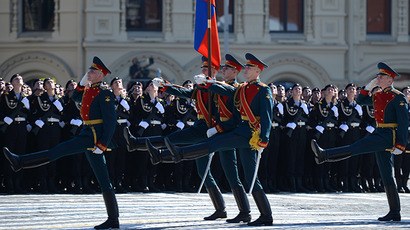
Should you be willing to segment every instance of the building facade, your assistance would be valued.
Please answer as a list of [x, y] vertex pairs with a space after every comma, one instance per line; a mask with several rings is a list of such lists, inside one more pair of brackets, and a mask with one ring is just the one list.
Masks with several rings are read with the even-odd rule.
[[[107, 77], [108, 83], [114, 76], [119, 76], [126, 81], [130, 80], [129, 71], [133, 58], [138, 58], [142, 65], [147, 65], [147, 77], [155, 77], [157, 69], [161, 69], [162, 76], [169, 81], [179, 84], [200, 72], [201, 55], [193, 49], [195, 12], [195, 1], [191, 0], [5, 0], [0, 2], [0, 29], [0, 76], [7, 80], [15, 73], [21, 73], [26, 82], [41, 77], [53, 77], [63, 85], [70, 79], [80, 80], [91, 62], [93, 56], [99, 56], [113, 73]], [[255, 1], [237, 0], [229, 0], [228, 17], [224, 17], [224, 0], [216, 0], [218, 21], [222, 29], [227, 21], [227, 33], [221, 30], [219, 34], [222, 58], [225, 52], [231, 53], [241, 61], [245, 62], [244, 54], [250, 51], [270, 66], [264, 70], [261, 76], [264, 83], [281, 82], [290, 84], [294, 82], [320, 88], [327, 84], [332, 83], [341, 87], [350, 82], [363, 85], [375, 76], [377, 63], [383, 60], [402, 75], [395, 84], [400, 88], [410, 83], [409, 0], [259, 0]], [[154, 60], [150, 64], [143, 62], [148, 59]]]

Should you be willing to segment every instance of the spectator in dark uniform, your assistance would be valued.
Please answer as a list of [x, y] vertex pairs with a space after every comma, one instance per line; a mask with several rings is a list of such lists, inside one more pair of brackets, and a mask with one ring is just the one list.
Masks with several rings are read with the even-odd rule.
[[[13, 90], [2, 94], [0, 100], [0, 114], [1, 120], [5, 122], [1, 128], [4, 133], [4, 146], [14, 151], [19, 155], [24, 155], [26, 150], [27, 131], [32, 127], [28, 124], [28, 120], [30, 105], [29, 101], [23, 92], [22, 87], [24, 83], [21, 74], [15, 74], [11, 77], [10, 81], [13, 87]], [[22, 186], [23, 172], [13, 172], [7, 161], [4, 161], [2, 166], [4, 175], [4, 181], [6, 192], [10, 194], [17, 193], [26, 193]]]

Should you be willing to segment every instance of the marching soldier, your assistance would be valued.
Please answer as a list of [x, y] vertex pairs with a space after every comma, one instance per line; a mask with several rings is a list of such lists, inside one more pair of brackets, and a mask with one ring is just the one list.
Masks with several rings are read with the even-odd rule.
[[[238, 88], [223, 84], [212, 84], [207, 88], [223, 96], [234, 96], [234, 104], [240, 112], [241, 120], [239, 126], [232, 131], [215, 135], [198, 144], [182, 147], [176, 147], [169, 138], [165, 138], [165, 142], [175, 162], [203, 157], [208, 155], [212, 152], [237, 148], [244, 168], [245, 177], [261, 215], [257, 220], [248, 223], [249, 226], [272, 225], [272, 214], [269, 202], [257, 177], [253, 185], [253, 177], [256, 172], [257, 153], [259, 157], [263, 150], [268, 144], [271, 126], [272, 112], [272, 95], [270, 89], [264, 84], [260, 82], [259, 76], [266, 64], [261, 61], [248, 52], [245, 56], [247, 60], [246, 66], [244, 74], [248, 81], [240, 85]], [[151, 157], [155, 158], [157, 150], [147, 141]], [[252, 185], [256, 186], [252, 189]]]
[[129, 100], [126, 96], [125, 90], [123, 86], [122, 81], [119, 77], [116, 77], [111, 80], [110, 86], [115, 97], [115, 103], [117, 118], [117, 123], [115, 132], [113, 138], [113, 139], [117, 144], [119, 146], [110, 152], [105, 152], [105, 156], [107, 160], [107, 165], [111, 181], [113, 182], [114, 188], [117, 193], [125, 193], [128, 191], [122, 186], [125, 169], [126, 151], [127, 153], [126, 145], [123, 133], [124, 133], [124, 129], [128, 126], [130, 113], [130, 107], [128, 101]]
[[[330, 147], [334, 147], [336, 143], [336, 136], [337, 134], [336, 129], [338, 122], [338, 108], [334, 104], [335, 89], [333, 85], [326, 85], [323, 90], [324, 97], [314, 106], [310, 114], [310, 126], [315, 128], [316, 132], [314, 138], [316, 138], [321, 145]], [[316, 168], [316, 188], [318, 192], [324, 192], [326, 188], [327, 192], [335, 192], [335, 190], [329, 185], [330, 175], [329, 175], [331, 164], [324, 164]]]
[[119, 217], [118, 207], [113, 188], [110, 182], [103, 152], [113, 147], [116, 147], [112, 139], [117, 122], [115, 113], [114, 96], [109, 90], [101, 89], [101, 83], [104, 77], [110, 72], [98, 57], [94, 57], [93, 64], [89, 67], [89, 71], [83, 77], [73, 94], [72, 99], [78, 102], [82, 101], [81, 114], [84, 126], [80, 134], [68, 141], [63, 142], [51, 149], [21, 156], [16, 155], [11, 152], [7, 148], [3, 148], [3, 152], [10, 163], [14, 171], [18, 171], [22, 169], [38, 167], [49, 163], [65, 156], [85, 152], [87, 158], [101, 187], [106, 208], [108, 215], [108, 219], [103, 223], [94, 227], [96, 229], [119, 228], [118, 215]]
[[306, 103], [302, 99], [301, 101], [302, 87], [298, 84], [294, 84], [291, 91], [292, 93], [292, 97], [283, 102], [284, 114], [282, 123], [286, 126], [285, 132], [287, 137], [288, 155], [287, 173], [289, 178], [290, 192], [311, 192], [303, 186], [302, 178], [304, 174], [304, 159], [305, 153], [306, 131], [306, 125], [309, 115], [309, 111]]
[[[5, 124], [1, 127], [4, 134], [4, 146], [10, 149], [19, 155], [24, 155], [26, 150], [27, 130], [31, 128], [28, 122], [28, 120], [30, 105], [29, 101], [26, 96], [22, 91], [22, 87], [24, 83], [21, 74], [15, 74], [11, 77], [10, 81], [13, 86], [13, 91], [2, 93], [0, 100], [0, 109], [1, 119]], [[7, 161], [2, 166], [4, 174], [6, 192], [10, 194], [17, 193], [26, 193], [21, 184], [23, 176], [23, 172], [19, 172], [13, 173], [12, 169]]]
[[[385, 189], [390, 210], [387, 215], [377, 219], [380, 221], [401, 221], [400, 208], [400, 201], [396, 186], [394, 182], [392, 169], [393, 165], [391, 154], [397, 155], [402, 154], [405, 149], [407, 144], [409, 121], [408, 105], [405, 96], [399, 91], [392, 87], [394, 79], [398, 74], [392, 69], [384, 63], [380, 62], [378, 65], [379, 71], [376, 78], [371, 81], [361, 92], [356, 103], [367, 105], [373, 104], [375, 111], [375, 117], [377, 124], [377, 128], [375, 132], [353, 144], [337, 148], [325, 149], [320, 148], [316, 141], [312, 139], [312, 148], [315, 154], [315, 158], [317, 163], [340, 161], [349, 157], [366, 153], [376, 152], [376, 159], [381, 175]], [[377, 85], [381, 87], [382, 91], [374, 94], [371, 98], [368, 95], [370, 90]]]

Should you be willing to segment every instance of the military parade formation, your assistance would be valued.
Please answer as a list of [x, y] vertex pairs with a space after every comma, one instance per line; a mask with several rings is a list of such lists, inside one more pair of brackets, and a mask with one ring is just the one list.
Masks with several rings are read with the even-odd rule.
[[[94, 227], [100, 229], [119, 227], [119, 212], [115, 193], [138, 192], [195, 192], [203, 186], [216, 210], [204, 220], [227, 218], [222, 193], [231, 192], [235, 199], [239, 212], [234, 218], [225, 220], [230, 223], [244, 222], [251, 226], [272, 225], [272, 210], [265, 193], [384, 192], [387, 196], [390, 212], [379, 221], [401, 221], [398, 192], [409, 193], [410, 155], [405, 151], [410, 149], [409, 121], [410, 85], [400, 90], [393, 88], [393, 80], [399, 75], [385, 63], [379, 63], [375, 79], [362, 88], [350, 82], [342, 90], [331, 84], [321, 88], [296, 84], [287, 89], [282, 85], [273, 83], [265, 84], [261, 81], [266, 64], [251, 53], [245, 53], [246, 64], [241, 64], [232, 54], [226, 54], [224, 64], [216, 67], [203, 56], [200, 74], [180, 85], [172, 84], [165, 79], [155, 78], [145, 82], [131, 81], [125, 88], [122, 77], [115, 77], [108, 85], [103, 78], [111, 72], [98, 57], [94, 58], [89, 70], [79, 82], [70, 79], [63, 88], [51, 78], [37, 79], [31, 87], [24, 83], [24, 76], [15, 73], [7, 83], [1, 79], [0, 116], [0, 145], [5, 153], [0, 155], [0, 192], [5, 194], [50, 193], [102, 193], [108, 216], [107, 222]], [[251, 194], [261, 215], [253, 222], [247, 193]], [[246, 80], [242, 83], [238, 82], [237, 76], [241, 71]], [[215, 79], [221, 67], [221, 81]]]

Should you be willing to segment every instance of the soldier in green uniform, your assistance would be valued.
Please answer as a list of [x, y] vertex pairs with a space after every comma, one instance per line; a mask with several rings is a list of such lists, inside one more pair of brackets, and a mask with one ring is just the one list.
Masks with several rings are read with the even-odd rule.
[[[392, 87], [394, 79], [398, 74], [385, 63], [380, 62], [378, 65], [379, 71], [376, 78], [371, 81], [360, 93], [357, 100], [357, 104], [368, 105], [373, 104], [375, 111], [375, 117], [377, 124], [376, 131], [366, 137], [361, 139], [353, 144], [336, 148], [324, 149], [320, 148], [316, 141], [312, 139], [311, 146], [315, 154], [316, 163], [320, 164], [324, 162], [336, 162], [353, 156], [367, 153], [376, 152], [376, 159], [385, 189], [390, 210], [388, 214], [378, 219], [380, 221], [401, 221], [400, 208], [400, 202], [396, 186], [394, 182], [392, 170], [393, 164], [391, 154], [402, 154], [407, 144], [408, 129], [409, 123], [408, 105], [405, 96], [399, 91]], [[370, 90], [377, 85], [381, 87], [383, 91], [375, 93], [371, 98], [368, 95]]]
[[[257, 163], [256, 152], [259, 156], [263, 150], [268, 144], [272, 120], [273, 102], [270, 88], [266, 85], [260, 82], [259, 76], [266, 64], [261, 61], [248, 52], [245, 56], [247, 60], [246, 66], [244, 74], [248, 81], [236, 87], [225, 84], [217, 84], [207, 82], [209, 89], [222, 96], [234, 96], [234, 104], [240, 113], [241, 120], [237, 128], [232, 131], [215, 135], [198, 144], [182, 147], [177, 147], [170, 142], [170, 139], [165, 138], [165, 142], [172, 155], [175, 162], [199, 158], [206, 156], [212, 152], [230, 150], [237, 147], [244, 171], [246, 183], [251, 186]], [[249, 226], [272, 225], [272, 213], [269, 202], [258, 179], [256, 178], [252, 194], [256, 204], [261, 214], [257, 220], [248, 223]], [[148, 148], [152, 156], [156, 154], [156, 149], [147, 141]]]
[[48, 150], [20, 156], [12, 153], [7, 148], [3, 148], [6, 159], [10, 162], [13, 170], [17, 171], [28, 168], [32, 168], [47, 164], [62, 157], [75, 154], [85, 153], [88, 160], [100, 185], [108, 214], [108, 219], [100, 225], [93, 227], [96, 229], [119, 228], [118, 216], [119, 216], [117, 201], [110, 181], [106, 164], [103, 152], [117, 146], [112, 140], [116, 126], [117, 120], [115, 111], [114, 96], [112, 92], [101, 87], [101, 83], [105, 76], [110, 72], [108, 69], [98, 57], [94, 57], [93, 62], [89, 69], [75, 90], [72, 97], [72, 100], [83, 103], [80, 111], [84, 126], [80, 134], [70, 140], [63, 142]]

